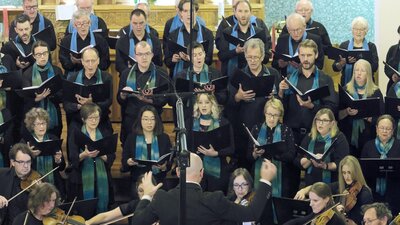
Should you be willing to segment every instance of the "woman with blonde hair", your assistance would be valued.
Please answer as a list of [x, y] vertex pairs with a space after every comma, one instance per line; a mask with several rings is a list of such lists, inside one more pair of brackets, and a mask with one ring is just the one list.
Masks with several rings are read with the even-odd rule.
[[229, 126], [230, 133], [225, 135], [230, 135], [230, 146], [222, 149], [215, 149], [213, 145], [205, 146], [207, 145], [192, 146], [191, 150], [201, 156], [203, 160], [204, 172], [204, 177], [201, 184], [204, 190], [211, 191], [220, 190], [224, 191], [227, 190], [227, 186], [230, 174], [230, 169], [231, 157], [234, 152], [233, 135], [233, 131], [229, 122], [226, 118], [221, 117], [221, 109], [217, 102], [215, 96], [212, 94], [202, 93], [197, 95], [193, 110], [193, 118], [192, 131], [208, 132], [226, 125]]
[[329, 148], [333, 148], [328, 156], [324, 161], [319, 161], [307, 158], [305, 154], [300, 154], [296, 157], [295, 162], [299, 167], [306, 170], [305, 179], [305, 184], [310, 185], [316, 182], [322, 181], [329, 184], [332, 181], [337, 179], [337, 171], [339, 163], [349, 152], [349, 147], [345, 136], [338, 128], [333, 112], [327, 108], [321, 108], [316, 114], [313, 120], [311, 131], [302, 141], [301, 146], [308, 151], [317, 155], [317, 157], [321, 157]]
[[[353, 109], [342, 105], [339, 112], [339, 124], [341, 128], [350, 142], [350, 153], [356, 157], [359, 157], [364, 143], [374, 137], [374, 122], [376, 118], [369, 117], [365, 118], [359, 118], [357, 109]], [[380, 98], [380, 111], [383, 112], [384, 108], [383, 96], [378, 86], [373, 83], [372, 76], [372, 71], [370, 63], [366, 60], [360, 59], [354, 65], [353, 75], [351, 79], [344, 88], [345, 91], [355, 99]]]

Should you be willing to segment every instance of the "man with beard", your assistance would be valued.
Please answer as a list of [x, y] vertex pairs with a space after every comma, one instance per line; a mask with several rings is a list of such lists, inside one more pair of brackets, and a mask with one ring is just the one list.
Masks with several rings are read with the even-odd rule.
[[[23, 5], [22, 5], [24, 12], [22, 12], [30, 18], [30, 23], [32, 26], [32, 34], [34, 34], [41, 31], [50, 26], [53, 28], [52, 32], [48, 33], [49, 37], [50, 36], [48, 40], [50, 40], [48, 44], [51, 51], [55, 50], [56, 48], [56, 38], [52, 22], [38, 12], [38, 1], [36, 0], [23, 0]], [[17, 33], [15, 30], [15, 24], [16, 23], [12, 22], [9, 29], [10, 33], [9, 36], [11, 40], [14, 40], [17, 35]]]
[[[329, 87], [330, 95], [314, 102], [309, 98], [306, 100], [302, 100], [299, 95], [295, 94], [289, 90], [289, 86], [285, 80], [280, 81], [278, 95], [282, 100], [285, 110], [284, 120], [287, 125], [292, 128], [295, 141], [296, 144], [300, 145], [301, 140], [309, 133], [311, 128], [313, 119], [317, 111], [322, 108], [329, 108], [334, 112], [336, 112], [338, 103], [331, 77], [323, 73], [323, 71], [318, 69], [315, 64], [319, 54], [317, 44], [312, 40], [306, 39], [300, 43], [298, 48], [300, 61], [299, 68], [289, 75], [287, 79], [303, 93], [311, 89], [322, 87], [327, 85]], [[290, 191], [294, 197], [300, 180], [299, 171], [297, 168], [297, 175], [293, 167], [293, 182], [296, 184], [290, 185], [294, 188]]]
[[300, 64], [294, 61], [285, 61], [279, 57], [279, 54], [286, 54], [292, 56], [296, 56], [298, 53], [298, 49], [299, 43], [306, 39], [310, 39], [314, 41], [317, 45], [318, 51], [317, 58], [315, 63], [318, 68], [322, 70], [324, 63], [324, 54], [322, 46], [321, 38], [317, 35], [310, 33], [306, 31], [306, 23], [305, 18], [301, 15], [297, 13], [293, 13], [287, 17], [286, 22], [289, 34], [283, 34], [279, 36], [275, 50], [276, 54], [274, 55], [272, 63], [272, 67], [276, 68], [281, 74], [285, 76], [290, 74], [300, 67]]
[[218, 34], [218, 40], [216, 40], [216, 46], [219, 51], [218, 56], [222, 63], [221, 71], [223, 75], [228, 76], [232, 76], [235, 68], [243, 69], [246, 65], [243, 46], [235, 46], [227, 41], [224, 36], [224, 33], [245, 40], [251, 36], [260, 33], [256, 36], [259, 36], [264, 44], [264, 48], [265, 56], [262, 61], [263, 65], [269, 62], [271, 42], [268, 30], [265, 25], [261, 26], [259, 22], [251, 15], [251, 6], [249, 2], [245, 0], [238, 0], [234, 6], [234, 18], [236, 18], [237, 22], [227, 27]]
[[[332, 45], [327, 31], [323, 24], [314, 20], [311, 18], [313, 11], [313, 5], [311, 1], [309, 0], [300, 0], [296, 3], [295, 12], [301, 15], [305, 18], [306, 24], [306, 31], [313, 34], [320, 36], [322, 43], [324, 51], [326, 51], [327, 47]], [[285, 25], [282, 30], [282, 34], [287, 34], [288, 32], [287, 26]]]

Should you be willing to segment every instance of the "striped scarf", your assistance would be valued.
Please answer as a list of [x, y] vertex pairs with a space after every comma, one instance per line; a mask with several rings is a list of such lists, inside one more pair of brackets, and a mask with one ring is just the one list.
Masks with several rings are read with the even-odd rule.
[[[38, 156], [35, 158], [36, 164], [36, 170], [41, 174], [46, 174], [53, 169], [53, 156]], [[47, 177], [48, 182], [52, 184], [55, 184], [54, 177], [54, 173], [50, 173]], [[49, 140], [50, 140], [48, 134], [46, 133], [43, 138], [43, 142]], [[32, 135], [35, 139], [38, 143], [39, 141], [39, 140], [35, 134], [33, 132]]]
[[[204, 156], [203, 159], [204, 172], [208, 175], [216, 178], [220, 178], [221, 174], [221, 162], [219, 157]], [[200, 123], [200, 119], [205, 120], [212, 120], [212, 121], [209, 127], [208, 125], [207, 131], [211, 131], [219, 127], [220, 125], [218, 120], [213, 118], [211, 115], [202, 115], [198, 118], [194, 118], [193, 121], [193, 131], [201, 131]], [[203, 147], [207, 148], [210, 146], [205, 146]], [[197, 145], [196, 148], [198, 147]]]
[[[392, 147], [394, 142], [394, 138], [392, 138], [385, 144], [382, 143], [378, 137], [376, 137], [375, 140], [375, 146], [377, 150], [380, 155], [380, 159], [387, 159], [387, 155], [390, 150]], [[380, 178], [376, 178], [376, 191], [379, 195], [384, 196], [386, 192], [387, 185], [387, 181], [385, 177], [378, 177]]]
[[[160, 157], [159, 146], [158, 141], [158, 137], [154, 135], [152, 140], [151, 147], [151, 152], [150, 157], [149, 159], [147, 148], [147, 143], [146, 143], [144, 135], [137, 135], [136, 138], [135, 155], [135, 159], [144, 160], [149, 160], [147, 159], [154, 160], [158, 160]], [[157, 175], [160, 171], [159, 169], [155, 168], [152, 167], [152, 172]]]
[[[292, 42], [292, 38], [289, 34], [288, 44], [289, 50], [289, 54], [290, 56], [294, 56], [297, 52], [298, 55], [298, 48], [294, 51]], [[287, 70], [287, 75], [291, 74], [297, 69], [295, 68], [289, 64], [288, 63]], [[307, 33], [306, 31], [305, 31], [302, 37], [302, 41], [304, 41], [306, 39]]]
[[[138, 87], [137, 86], [137, 76], [136, 72], [138, 68], [137, 64], [136, 64], [131, 68], [126, 81], [126, 86], [128, 86], [132, 88], [132, 90], [136, 91]], [[147, 81], [145, 87], [142, 89], [153, 88], [156, 86], [156, 68], [154, 64], [155, 63], [151, 63], [149, 69], [147, 69], [151, 71], [151, 75]]]
[[[275, 182], [273, 182], [273, 196], [276, 197], [281, 197], [282, 183], [282, 166], [281, 161], [276, 160], [272, 159], [272, 162], [276, 165], [277, 169], [277, 174]], [[257, 140], [260, 144], [261, 145], [266, 145], [267, 143], [268, 135], [268, 131], [266, 123], [263, 123], [258, 134]], [[255, 164], [254, 179], [254, 186], [256, 189], [259, 185], [260, 175], [260, 171], [263, 160], [261, 157], [256, 160]], [[272, 143], [278, 142], [282, 140], [281, 124], [277, 124], [274, 130]]]
[[[352, 125], [351, 142], [351, 144], [355, 146], [357, 148], [359, 147], [358, 143], [359, 135], [363, 132], [365, 128], [365, 124], [364, 119], [354, 119], [352, 123], [353, 127]], [[354, 85], [355, 89], [354, 93], [352, 95], [354, 99], [359, 99], [359, 97], [358, 90], [362, 90], [365, 89], [365, 85], [361, 87], [356, 84], [356, 81], [354, 81]], [[364, 94], [362, 98], [365, 99], [367, 98], [366, 94]]]
[[[47, 63], [44, 68], [39, 67], [36, 62], [33, 64], [32, 69], [32, 86], [38, 86], [43, 83], [40, 72], [46, 72], [47, 70], [47, 79], [51, 78], [55, 76], [53, 67], [52, 66], [50, 62], [47, 62]], [[50, 118], [49, 129], [53, 129], [53, 128], [58, 126], [59, 124], [58, 123], [59, 119], [57, 114], [57, 110], [54, 104], [47, 98], [45, 98], [39, 102], [39, 107], [45, 109], [48, 113]]]
[[[108, 193], [109, 193], [108, 180], [107, 173], [104, 161], [99, 157], [94, 158], [87, 158], [83, 160], [82, 165], [83, 163], [82, 170], [82, 175], [83, 195], [84, 199], [88, 199], [95, 198], [97, 195], [98, 200], [96, 212], [99, 213], [107, 211], [108, 207], [109, 198]], [[103, 138], [102, 134], [98, 128], [96, 128], [96, 134], [95, 141]], [[82, 133], [83, 133], [90, 137], [89, 133], [88, 133], [85, 125], [83, 125], [81, 129]], [[80, 152], [85, 151], [82, 148]]]
[[[353, 64], [346, 64], [344, 74], [344, 84], [346, 84], [351, 80], [353, 69]], [[347, 50], [353, 50], [354, 48], [354, 39], [352, 38], [349, 43]], [[363, 50], [369, 50], [369, 48], [368, 43], [366, 39], [364, 39], [363, 44]]]
[[[325, 143], [324, 148], [324, 152], [325, 152], [331, 147], [332, 141], [330, 134], [329, 134], [324, 137], [323, 137], [319, 134], [318, 134], [316, 139], [311, 139], [308, 146], [308, 150], [312, 153], [316, 152], [315, 151], [315, 143], [316, 141], [323, 142]], [[331, 183], [331, 172], [328, 170], [323, 170], [322, 173], [322, 181], [326, 183]], [[307, 174], [311, 174], [313, 168], [312, 164], [307, 170]], [[326, 162], [330, 162], [330, 156], [327, 156], [325, 160]]]

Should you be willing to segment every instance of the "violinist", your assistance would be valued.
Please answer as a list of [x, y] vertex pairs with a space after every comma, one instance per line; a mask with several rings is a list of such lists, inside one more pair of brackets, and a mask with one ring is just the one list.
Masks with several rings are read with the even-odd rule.
[[10, 168], [0, 168], [0, 225], [8, 225], [12, 224], [13, 219], [20, 213], [27, 209], [28, 196], [27, 192], [22, 193], [10, 202], [7, 201], [22, 190], [21, 183], [22, 181], [27, 179], [31, 172], [32, 152], [26, 144], [21, 143], [17, 143], [10, 149], [9, 155], [11, 166]]
[[383, 203], [374, 203], [372, 204], [364, 205], [362, 206], [363, 214], [363, 219], [362, 224], [369, 225], [387, 225], [391, 219], [392, 218], [392, 214], [388, 207]]
[[334, 204], [330, 187], [326, 184], [322, 182], [317, 182], [312, 185], [309, 192], [310, 204], [312, 209], [312, 213], [306, 216], [293, 219], [285, 223], [284, 225], [301, 225], [305, 224], [318, 225], [346, 225], [345, 221], [340, 215], [337, 211], [335, 207], [331, 207], [335, 205]]
[[15, 225], [41, 225], [46, 224], [42, 221], [48, 216], [51, 215], [55, 208], [59, 203], [59, 193], [56, 187], [49, 183], [41, 183], [36, 186], [29, 194], [28, 206], [28, 210], [19, 214], [14, 220], [12, 224]]
[[[338, 178], [338, 182], [336, 182], [329, 184], [334, 194], [347, 194], [340, 198], [340, 205], [338, 205], [337, 210], [344, 213], [348, 219], [358, 224], [362, 221], [362, 213], [361, 206], [365, 204], [369, 204], [373, 202], [373, 198], [372, 193], [370, 189], [367, 185], [359, 163], [357, 159], [354, 156], [348, 155], [340, 161], [339, 166], [339, 174], [342, 174]], [[295, 199], [304, 199], [309, 191], [311, 186], [302, 189], [296, 194]]]

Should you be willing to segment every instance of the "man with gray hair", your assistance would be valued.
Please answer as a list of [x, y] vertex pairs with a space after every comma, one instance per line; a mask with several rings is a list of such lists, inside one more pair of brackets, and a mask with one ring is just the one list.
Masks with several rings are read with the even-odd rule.
[[278, 39], [275, 49], [276, 55], [275, 53], [273, 57], [272, 66], [278, 70], [281, 74], [285, 76], [293, 73], [296, 69], [300, 68], [300, 64], [298, 61], [292, 60], [289, 61], [280, 57], [283, 53], [289, 55], [293, 57], [298, 55], [298, 47], [300, 43], [306, 39], [311, 39], [317, 44], [318, 48], [318, 57], [315, 63], [319, 69], [322, 69], [324, 64], [324, 53], [321, 38], [317, 35], [310, 33], [306, 31], [306, 23], [305, 18], [301, 15], [297, 13], [293, 13], [287, 17], [286, 24], [289, 34], [281, 34]]
[[[296, 4], [295, 8], [295, 12], [301, 15], [305, 18], [306, 24], [306, 31], [313, 34], [320, 36], [322, 43], [324, 51], [326, 51], [328, 46], [332, 45], [330, 40], [329, 35], [324, 25], [319, 22], [316, 21], [311, 18], [312, 15], [314, 10], [312, 2], [309, 0], [299, 0]], [[287, 26], [285, 25], [282, 30], [282, 34], [286, 33], [287, 35], [288, 31]]]
[[69, 50], [80, 52], [84, 48], [90, 45], [95, 47], [99, 53], [100, 57], [99, 69], [103, 70], [107, 70], [110, 64], [109, 50], [109, 46], [105, 39], [99, 34], [92, 32], [89, 28], [92, 22], [90, 18], [90, 13], [85, 10], [77, 10], [73, 15], [73, 26], [75, 27], [75, 31], [71, 34], [67, 35], [61, 40], [60, 45], [64, 47], [60, 47], [59, 58], [60, 62], [65, 71], [65, 75], [68, 76], [69, 73], [78, 71], [83, 68], [82, 64], [81, 59], [71, 54]]
[[364, 205], [362, 206], [363, 218], [363, 219], [362, 223], [366, 225], [388, 225], [392, 218], [392, 214], [388, 207], [383, 203], [379, 203], [377, 202], [372, 204]]
[[[75, 4], [77, 8], [77, 10], [82, 10], [86, 11], [91, 14], [90, 15], [90, 19], [92, 22], [90, 26], [90, 31], [94, 31], [99, 33], [105, 38], [109, 37], [108, 36], [108, 29], [106, 24], [104, 20], [101, 18], [95, 15], [94, 12], [93, 6], [94, 4], [93, 0], [76, 0]], [[65, 34], [72, 33], [76, 28], [74, 27], [73, 20], [70, 20], [70, 21], [66, 29], [66, 30]]]

